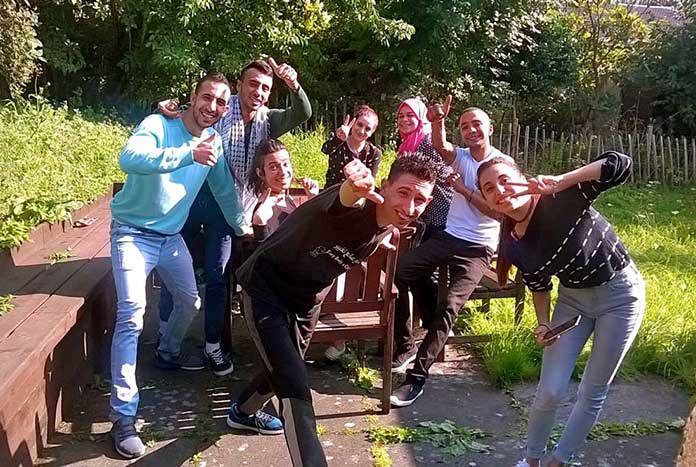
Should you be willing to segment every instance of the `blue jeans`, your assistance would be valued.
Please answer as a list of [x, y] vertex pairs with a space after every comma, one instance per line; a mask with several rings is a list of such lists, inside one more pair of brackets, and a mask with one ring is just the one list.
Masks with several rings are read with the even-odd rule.
[[192, 321], [200, 306], [190, 254], [180, 234], [164, 235], [111, 221], [111, 253], [113, 274], [117, 295], [116, 323], [111, 348], [111, 366], [112, 386], [110, 403], [112, 421], [121, 416], [136, 416], [139, 398], [135, 375], [136, 370], [138, 337], [142, 331], [146, 302], [146, 287], [148, 275], [156, 268], [163, 281], [175, 292], [175, 304], [165, 334], [160, 341], [158, 351], [163, 358], [174, 359], [179, 356], [182, 341]]
[[566, 463], [583, 443], [598, 418], [612, 381], [623, 359], [630, 347], [638, 331], [643, 318], [645, 306], [645, 283], [635, 265], [631, 263], [606, 284], [583, 289], [571, 289], [560, 286], [551, 326], [557, 325], [580, 314], [582, 318], [578, 326], [544, 349], [540, 381], [530, 413], [526, 451], [526, 457], [537, 459], [543, 457], [558, 407], [565, 398], [575, 363], [590, 335], [594, 333], [592, 348], [577, 393], [577, 400], [565, 425], [565, 429], [553, 454], [559, 460]]
[[[207, 184], [204, 184], [192, 206], [187, 221], [182, 229], [181, 233], [190, 251], [195, 251], [193, 246], [203, 226], [204, 248], [204, 264], [206, 280], [204, 302], [205, 340], [209, 343], [219, 343], [221, 338], [227, 301], [227, 278], [226, 271], [232, 248], [232, 232], [223, 215]], [[172, 310], [172, 296], [165, 284], [161, 289], [160, 300], [160, 321], [168, 322]]]

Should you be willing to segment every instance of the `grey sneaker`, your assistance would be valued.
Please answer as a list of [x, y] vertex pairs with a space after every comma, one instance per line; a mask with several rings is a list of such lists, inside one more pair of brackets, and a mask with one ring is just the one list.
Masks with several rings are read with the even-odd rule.
[[129, 459], [140, 457], [145, 453], [146, 447], [142, 442], [135, 428], [135, 417], [123, 416], [113, 423], [111, 434], [116, 452], [124, 458]]
[[168, 359], [163, 357], [157, 350], [155, 353], [155, 366], [161, 369], [170, 370], [175, 370], [177, 369], [191, 371], [197, 371], [205, 369], [205, 361], [200, 357], [195, 355], [181, 354], [174, 359]]

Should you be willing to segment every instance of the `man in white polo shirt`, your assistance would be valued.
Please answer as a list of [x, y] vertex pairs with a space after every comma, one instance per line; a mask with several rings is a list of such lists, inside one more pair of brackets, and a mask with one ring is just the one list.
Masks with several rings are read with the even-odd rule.
[[[451, 100], [450, 95], [444, 105], [436, 105], [428, 108], [428, 118], [433, 124], [433, 145], [446, 163], [452, 166], [453, 172], [449, 179], [455, 190], [448, 216], [445, 230], [437, 233], [399, 260], [396, 276], [396, 283], [400, 291], [395, 320], [395, 353], [392, 366], [393, 371], [401, 372], [414, 362], [413, 368], [408, 370], [406, 380], [391, 396], [391, 404], [398, 407], [411, 405], [422, 393], [429, 369], [444, 346], [460, 309], [477, 286], [497, 247], [499, 232], [499, 223], [479, 193], [476, 185], [478, 166], [489, 158], [505, 156], [491, 145], [490, 138], [494, 130], [489, 117], [483, 110], [473, 107], [465, 110], [459, 120], [460, 133], [466, 148], [456, 147], [446, 140], [444, 121], [449, 111]], [[423, 325], [427, 332], [420, 346], [416, 348], [411, 330], [411, 320], [407, 293], [410, 289], [422, 315]], [[450, 284], [444, 309], [437, 308], [437, 286], [432, 277], [435, 269], [441, 265], [449, 265]]]

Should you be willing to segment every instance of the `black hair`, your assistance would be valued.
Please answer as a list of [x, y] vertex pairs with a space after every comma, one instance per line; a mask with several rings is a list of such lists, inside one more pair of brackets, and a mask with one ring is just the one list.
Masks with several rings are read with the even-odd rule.
[[388, 174], [388, 180], [392, 181], [402, 174], [410, 174], [421, 180], [433, 183], [435, 182], [437, 173], [437, 166], [434, 160], [425, 156], [423, 153], [417, 151], [415, 152], [405, 152], [399, 155], [393, 163]]
[[274, 73], [272, 67], [264, 60], [253, 60], [245, 65], [242, 69], [239, 75], [239, 81], [243, 80], [246, 72], [250, 69], [254, 69], [260, 72], [265, 75], [273, 77]]
[[223, 73], [217, 72], [208, 72], [197, 81], [194, 90], [195, 93], [197, 93], [199, 89], [204, 83], [209, 81], [212, 82], [222, 83], [229, 87], [230, 87], [229, 81]]
[[254, 157], [251, 169], [248, 176], [248, 180], [247, 184], [252, 191], [257, 195], [261, 194], [265, 188], [265, 183], [262, 177], [258, 176], [257, 169], [263, 172], [264, 162], [267, 155], [273, 154], [283, 150], [287, 150], [286, 146], [278, 139], [264, 139], [258, 145]]

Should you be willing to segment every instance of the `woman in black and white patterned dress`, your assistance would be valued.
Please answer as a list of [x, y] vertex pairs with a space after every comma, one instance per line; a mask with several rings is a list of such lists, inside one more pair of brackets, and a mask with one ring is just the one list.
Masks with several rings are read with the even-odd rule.
[[444, 230], [453, 194], [453, 189], [447, 182], [447, 178], [452, 172], [452, 168], [444, 162], [439, 154], [433, 147], [431, 141], [431, 124], [426, 117], [427, 107], [420, 99], [410, 98], [403, 101], [400, 105], [397, 112], [397, 125], [402, 141], [399, 147], [397, 156], [406, 152], [419, 152], [437, 162], [438, 170], [436, 182], [433, 192], [433, 198], [420, 219], [425, 223], [425, 230], [422, 240], [423, 242], [437, 230]]

